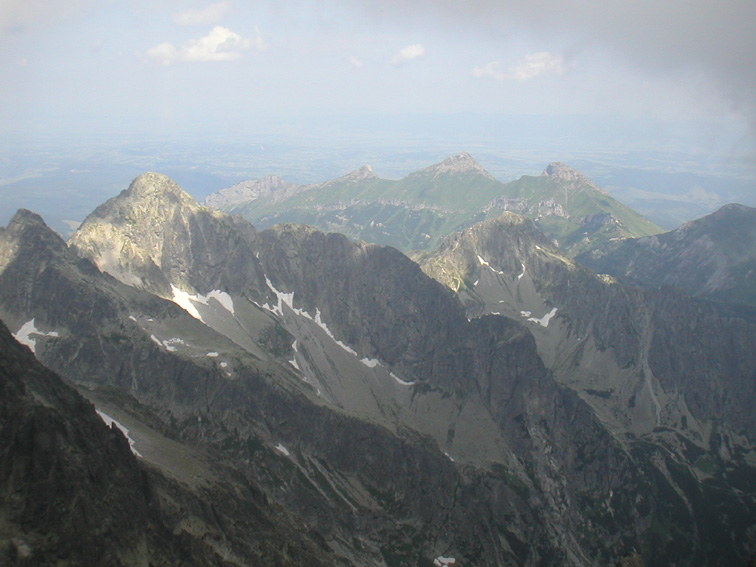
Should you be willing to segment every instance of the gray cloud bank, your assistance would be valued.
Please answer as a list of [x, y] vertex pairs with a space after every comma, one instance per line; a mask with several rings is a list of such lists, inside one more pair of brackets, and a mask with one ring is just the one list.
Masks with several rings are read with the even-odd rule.
[[352, 11], [357, 7], [371, 17], [422, 25], [429, 20], [444, 27], [449, 34], [482, 33], [497, 35], [526, 31], [536, 37], [561, 39], [576, 53], [600, 50], [610, 56], [626, 61], [645, 73], [654, 76], [684, 74], [704, 81], [708, 88], [715, 88], [736, 112], [742, 113], [756, 130], [756, 3], [752, 0], [732, 0], [721, 2], [710, 0], [622, 0], [532, 0], [525, 2], [518, 0], [364, 0], [360, 2], [343, 1], [345, 9]]

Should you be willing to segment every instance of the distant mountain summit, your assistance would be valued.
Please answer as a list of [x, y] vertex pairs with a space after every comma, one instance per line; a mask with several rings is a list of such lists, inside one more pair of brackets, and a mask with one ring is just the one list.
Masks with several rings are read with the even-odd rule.
[[585, 175], [570, 167], [560, 162], [553, 162], [543, 171], [542, 175], [547, 176], [561, 185], [566, 188], [570, 188], [575, 190], [579, 190], [583, 187], [588, 187], [605, 195], [609, 194], [597, 186]]
[[429, 175], [434, 178], [444, 175], [477, 174], [482, 175], [490, 179], [494, 179], [469, 153], [465, 152], [460, 153], [449, 157], [439, 163], [420, 170], [412, 175]]
[[237, 204], [252, 201], [261, 197], [272, 197], [288, 190], [294, 189], [299, 186], [287, 183], [279, 177], [274, 175], [270, 175], [258, 180], [252, 180], [239, 183], [231, 187], [212, 194], [207, 197], [204, 202], [205, 206], [220, 210], [237, 205]]
[[711, 214], [683, 225], [675, 230], [654, 236], [628, 240], [606, 254], [594, 252], [579, 257], [580, 261], [596, 271], [613, 275], [647, 287], [675, 286], [694, 296], [729, 303], [756, 306], [756, 209], [738, 204], [728, 204]]
[[[654, 234], [662, 231], [638, 214], [616, 201], [579, 172], [560, 162], [551, 163], [540, 176], [525, 176], [509, 183], [499, 182], [467, 152], [462, 152], [394, 181], [381, 179], [366, 166], [335, 180], [319, 184], [244, 195], [240, 190], [229, 188], [208, 197], [206, 202], [228, 212], [238, 213], [259, 228], [267, 228], [277, 223], [290, 222], [307, 224], [328, 232], [337, 232], [369, 242], [392, 246], [404, 251], [427, 251], [436, 247], [449, 234], [485, 218], [495, 217], [505, 211], [514, 212], [535, 220], [539, 229], [571, 256], [587, 250], [606, 249], [611, 243], [630, 237]], [[244, 182], [256, 188], [260, 182]]]
[[325, 183], [342, 183], [351, 182], [355, 183], [360, 181], [367, 180], [377, 179], [377, 178], [370, 165], [364, 165], [357, 169], [333, 181]]

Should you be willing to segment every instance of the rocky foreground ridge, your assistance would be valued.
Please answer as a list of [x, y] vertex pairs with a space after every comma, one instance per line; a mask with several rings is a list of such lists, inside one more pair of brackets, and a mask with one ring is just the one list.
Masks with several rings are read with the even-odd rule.
[[[754, 551], [753, 420], [741, 408], [753, 403], [754, 363], [746, 356], [732, 369], [705, 350], [678, 373], [700, 328], [730, 334], [727, 357], [748, 352], [754, 331], [746, 322], [714, 318], [704, 303], [694, 312], [687, 298], [661, 294], [663, 301], [595, 278], [564, 257], [530, 222], [511, 213], [450, 242], [434, 263], [452, 277], [438, 283], [400, 252], [293, 224], [259, 232], [244, 221], [199, 207], [164, 176], [147, 174], [91, 214], [68, 246], [34, 215], [20, 212], [0, 235], [0, 316], [37, 356], [129, 428], [144, 467], [192, 489], [193, 501], [167, 496], [171, 532], [200, 540], [220, 564], [256, 564], [242, 552], [267, 521], [264, 506], [290, 511], [278, 516], [280, 560], [303, 565], [310, 545], [317, 546], [316, 560], [359, 565], [608, 565], [635, 548], [643, 551], [647, 565], [739, 564]], [[621, 371], [605, 377], [613, 383], [596, 386], [607, 363]], [[301, 538], [286, 541], [286, 529], [293, 529]], [[527, 304], [532, 312], [526, 317], [515, 310]], [[206, 454], [223, 467], [207, 467]], [[494, 301], [508, 314], [493, 314]], [[225, 493], [224, 506], [210, 504]], [[559, 345], [570, 344], [572, 359]]]
[[664, 286], [676, 287], [694, 296], [738, 306], [756, 307], [756, 209], [737, 204], [729, 204], [702, 218], [686, 223], [677, 229], [660, 235], [627, 240], [614, 249], [605, 253], [594, 252], [581, 256], [580, 261], [594, 270], [610, 274], [636, 284], [652, 288]]

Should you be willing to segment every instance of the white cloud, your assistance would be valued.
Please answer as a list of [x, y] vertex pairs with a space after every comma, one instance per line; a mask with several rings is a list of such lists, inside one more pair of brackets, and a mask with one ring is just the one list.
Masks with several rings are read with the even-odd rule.
[[24, 67], [28, 65], [28, 60], [25, 58], [23, 57], [16, 60], [16, 65], [19, 66]]
[[363, 63], [359, 59], [354, 56], [350, 56], [348, 59], [349, 63], [358, 68], [362, 67]]
[[498, 61], [492, 61], [481, 67], [477, 67], [473, 68], [472, 73], [473, 77], [480, 78], [485, 77], [500, 81], [509, 80], [524, 81], [532, 79], [542, 75], [562, 75], [567, 71], [567, 67], [562, 57], [548, 52], [539, 52], [526, 55], [524, 61], [519, 64], [509, 68], [507, 72], [500, 70]]
[[[171, 42], [164, 42], [148, 50], [147, 55], [159, 61], [165, 66], [177, 61], [227, 61], [240, 59], [242, 51], [250, 49], [254, 42], [249, 39], [244, 39], [238, 34], [226, 28], [219, 26], [215, 26], [208, 35], [196, 40], [189, 41], [180, 48], [175, 47]], [[259, 35], [259, 31], [255, 27], [256, 33], [254, 44], [258, 50], [266, 48]]]
[[562, 57], [558, 55], [554, 55], [548, 52], [540, 52], [531, 54], [525, 56], [525, 61], [511, 69], [512, 78], [519, 81], [528, 80], [544, 74], [552, 74], [561, 75], [565, 73], [567, 69]]
[[231, 4], [227, 1], [212, 4], [201, 10], [190, 10], [174, 14], [173, 18], [175, 23], [182, 26], [209, 26], [215, 24], [221, 20], [224, 15], [228, 12]]
[[403, 48], [395, 54], [391, 61], [391, 63], [396, 65], [425, 55], [425, 47], [421, 44], [413, 44]]
[[475, 67], [472, 71], [472, 75], [477, 78], [487, 77], [498, 81], [502, 81], [506, 79], [507, 75], [499, 69], [499, 61], [492, 61], [481, 67]]
[[254, 44], [255, 47], [258, 52], [264, 51], [268, 49], [269, 45], [264, 41], [257, 25], [255, 25], [254, 30], [255, 31]]

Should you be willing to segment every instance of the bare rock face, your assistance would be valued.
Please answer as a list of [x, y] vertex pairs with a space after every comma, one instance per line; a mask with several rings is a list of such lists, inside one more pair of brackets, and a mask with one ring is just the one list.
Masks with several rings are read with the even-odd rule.
[[237, 292], [258, 300], [267, 290], [258, 263], [247, 245], [250, 235], [254, 230], [248, 223], [238, 222], [224, 214], [211, 211], [199, 205], [169, 178], [158, 173], [146, 173], [135, 179], [127, 190], [98, 207], [82, 224], [68, 243], [78, 254], [91, 260], [103, 271], [130, 285], [147, 289], [163, 297], [172, 297], [174, 288], [189, 292], [207, 292], [215, 289]]
[[106, 425], [93, 406], [51, 371], [41, 365], [29, 351], [14, 341], [4, 324], [0, 323], [0, 472], [0, 505], [3, 511], [3, 529], [0, 533], [0, 565], [52, 567], [64, 564], [88, 566], [184, 565], [188, 566], [277, 564], [304, 565], [347, 565], [343, 559], [326, 552], [307, 533], [301, 533], [284, 511], [273, 508], [252, 481], [241, 478], [217, 458], [213, 465], [213, 483], [194, 477], [194, 486], [163, 476], [154, 465], [145, 468], [136, 458], [118, 427]]
[[[541, 355], [559, 383], [579, 394], [612, 431], [621, 432], [633, 455], [649, 457], [644, 466], [658, 482], [664, 476], [680, 497], [657, 503], [670, 512], [683, 502], [685, 520], [677, 516], [681, 530], [700, 533], [690, 556], [705, 554], [705, 547], [712, 544], [724, 554], [732, 552], [722, 533], [701, 529], [711, 522], [709, 503], [721, 498], [721, 523], [736, 525], [742, 539], [748, 539], [748, 522], [732, 521], [726, 508], [756, 510], [754, 498], [742, 494], [737, 474], [753, 474], [753, 466], [742, 456], [754, 450], [756, 423], [749, 408], [756, 402], [756, 327], [743, 318], [722, 315], [714, 304], [696, 300], [674, 289], [646, 290], [624, 286], [610, 279], [597, 277], [545, 243], [530, 221], [510, 215], [483, 222], [448, 238], [438, 251], [422, 259], [423, 270], [457, 292], [470, 318], [500, 312], [516, 318], [519, 314], [534, 334]], [[662, 564], [680, 551], [665, 544], [650, 560], [652, 564]], [[717, 460], [722, 468], [710, 475], [700, 473], [701, 458]], [[673, 453], [678, 464], [670, 468], [667, 461]], [[745, 556], [748, 545], [732, 559]]]
[[[437, 251], [420, 260], [424, 271], [457, 293], [471, 316], [497, 312], [524, 319], [535, 331], [540, 351], [560, 382], [583, 391], [597, 410], [616, 404], [610, 414], [615, 418], [624, 414], [625, 426], [637, 433], [660, 426], [679, 427], [684, 422], [694, 426], [689, 412], [702, 421], [726, 419], [733, 427], [747, 431], [756, 440], [756, 419], [749, 417], [747, 407], [756, 401], [756, 386], [751, 378], [756, 371], [756, 328], [746, 320], [724, 316], [714, 306], [670, 289], [648, 291], [621, 285], [611, 279], [599, 278], [563, 255], [526, 219], [510, 213], [501, 217], [484, 221], [449, 237]], [[539, 317], [556, 309], [548, 322]]]

